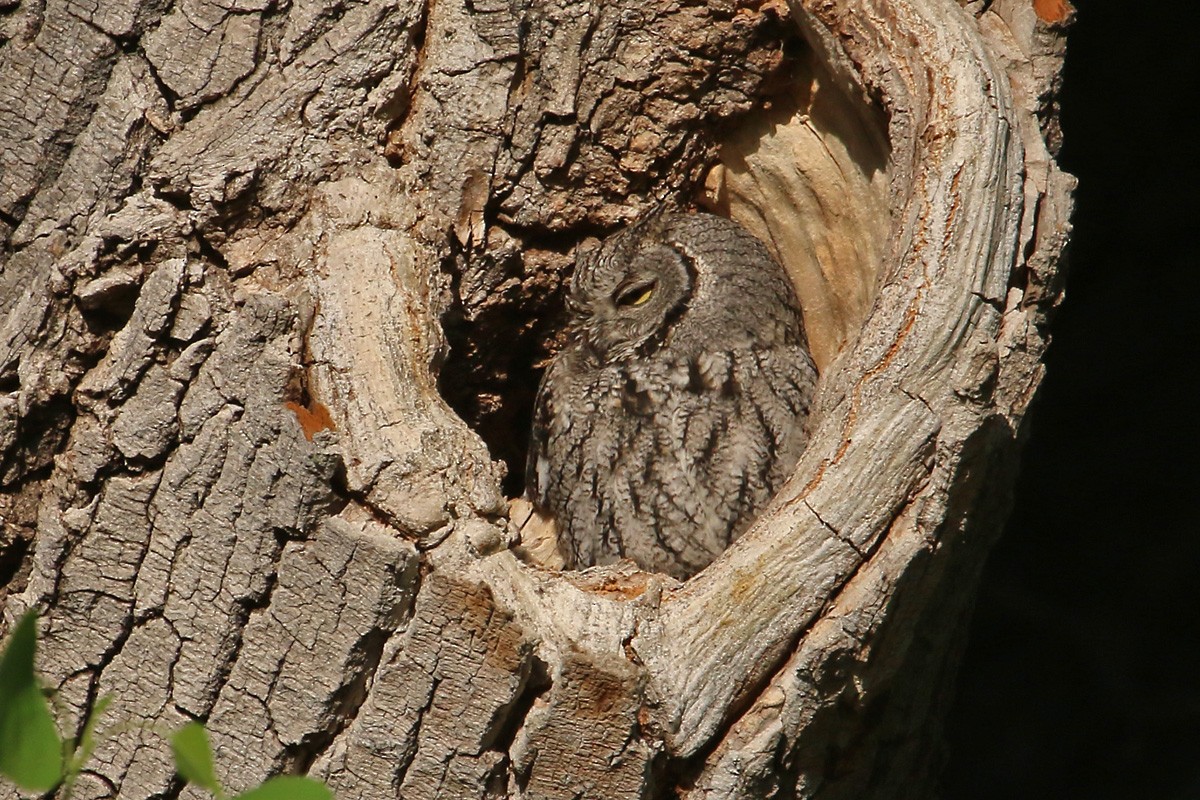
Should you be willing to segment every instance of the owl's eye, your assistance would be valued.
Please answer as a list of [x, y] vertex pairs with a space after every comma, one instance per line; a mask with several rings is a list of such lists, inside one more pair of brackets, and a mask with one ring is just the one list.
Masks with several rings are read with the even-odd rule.
[[631, 307], [641, 306], [649, 301], [656, 287], [656, 281], [652, 280], [644, 283], [640, 283], [618, 291], [614, 296], [614, 301], [618, 306]]

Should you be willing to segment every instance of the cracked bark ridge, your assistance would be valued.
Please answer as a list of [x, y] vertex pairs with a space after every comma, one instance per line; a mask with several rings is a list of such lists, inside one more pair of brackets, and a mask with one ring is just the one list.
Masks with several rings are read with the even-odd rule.
[[[716, 4], [346, 0], [80, 4], [25, 0], [0, 11], [0, 570], [6, 623], [31, 606], [46, 617], [40, 665], [75, 729], [97, 696], [112, 695], [111, 720], [131, 723], [101, 743], [76, 796], [138, 798], [192, 796], [173, 776], [161, 729], [204, 719], [226, 787], [237, 792], [281, 771], [323, 776], [342, 798], [927, 797], [936, 770], [937, 728], [978, 568], [1004, 517], [1024, 413], [1041, 377], [1046, 317], [1059, 299], [1072, 183], [1053, 163], [1063, 18], [1024, 0], [805, 0]], [[577, 245], [660, 203], [700, 198], [744, 221], [778, 251], [803, 290], [824, 373], [811, 447], [775, 503], [726, 555], [686, 584], [617, 567], [568, 576], [521, 561], [501, 486], [503, 438], [536, 384], [533, 365], [551, 349], [555, 298]]]
[[512, 712], [528, 686], [534, 663], [532, 645], [507, 613], [497, 607], [486, 587], [435, 574], [425, 581], [407, 630], [388, 645], [375, 672], [370, 696], [338, 741], [317, 762], [313, 773], [324, 778], [339, 796], [437, 796], [482, 797], [504, 791]]

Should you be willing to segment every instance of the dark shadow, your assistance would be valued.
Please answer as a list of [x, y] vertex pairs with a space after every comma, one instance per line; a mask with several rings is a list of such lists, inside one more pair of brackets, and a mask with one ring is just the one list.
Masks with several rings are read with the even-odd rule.
[[1140, 9], [1114, 0], [1079, 0], [1078, 20], [1070, 33], [1063, 97], [1064, 168], [1080, 177], [1066, 302], [1054, 322], [1045, 384], [1035, 405], [1012, 517], [986, 571], [948, 729], [951, 756], [944, 783], [946, 800], [1068, 798], [1181, 800], [1200, 796], [1200, 529], [1195, 509], [1200, 496], [1200, 428], [1195, 383], [1200, 262], [1194, 241], [1200, 167], [1192, 107], [1200, 92], [1200, 53], [1194, 41], [1200, 6], [1178, 0]]

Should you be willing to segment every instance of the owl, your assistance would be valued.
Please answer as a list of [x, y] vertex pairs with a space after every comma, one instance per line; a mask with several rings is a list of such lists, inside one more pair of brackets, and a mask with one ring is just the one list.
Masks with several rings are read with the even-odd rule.
[[569, 313], [568, 342], [550, 363], [539, 387], [526, 474], [527, 497], [538, 510], [554, 518], [559, 549], [569, 570], [629, 558], [643, 569], [685, 579], [712, 562], [750, 523], [790, 473], [807, 441], [806, 422], [817, 377], [793, 284], [759, 241], [734, 222], [714, 215], [660, 212], [644, 218], [579, 258], [565, 301]]

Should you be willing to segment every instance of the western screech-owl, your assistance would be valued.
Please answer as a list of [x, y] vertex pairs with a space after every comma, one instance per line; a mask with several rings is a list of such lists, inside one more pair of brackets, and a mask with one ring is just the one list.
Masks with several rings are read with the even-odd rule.
[[759, 241], [734, 222], [708, 214], [656, 213], [636, 223], [579, 259], [566, 301], [571, 318], [568, 344], [557, 354], [544, 375], [538, 394], [526, 479], [528, 496], [535, 506], [555, 518], [559, 548], [569, 569], [609, 563], [627, 556], [644, 569], [686, 578], [705, 567], [737, 537], [782, 484], [807, 442], [805, 427], [816, 376], [792, 282]]

